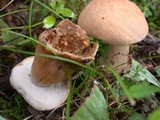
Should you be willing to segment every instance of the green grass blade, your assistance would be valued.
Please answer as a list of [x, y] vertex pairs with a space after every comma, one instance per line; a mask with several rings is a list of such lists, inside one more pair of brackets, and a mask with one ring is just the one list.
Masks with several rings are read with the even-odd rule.
[[66, 107], [66, 120], [70, 120], [70, 107], [73, 95], [72, 90], [73, 92], [72, 81], [70, 78], [69, 83], [69, 87], [70, 91], [68, 97]]
[[29, 11], [29, 15], [28, 24], [29, 36], [32, 37], [32, 31], [31, 27], [32, 23], [32, 12], [33, 6], [33, 2], [32, 0], [30, 6]]
[[135, 105], [135, 101], [132, 96], [131, 96], [129, 91], [127, 87], [123, 81], [122, 77], [119, 75], [119, 73], [112, 68], [108, 67], [109, 71], [111, 71], [113, 75], [114, 75], [116, 79], [120, 84], [120, 86], [121, 86], [123, 90], [131, 105]]
[[8, 12], [5, 14], [0, 15], [0, 18], [5, 16], [9, 15], [20, 12], [26, 11], [30, 10], [28, 8], [26, 9], [22, 9], [9, 12]]

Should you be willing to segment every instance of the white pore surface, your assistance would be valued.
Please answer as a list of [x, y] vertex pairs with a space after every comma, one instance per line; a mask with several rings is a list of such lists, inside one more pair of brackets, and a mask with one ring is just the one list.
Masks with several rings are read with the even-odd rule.
[[31, 68], [34, 58], [35, 57], [31, 57], [24, 59], [24, 60], [13, 68], [10, 78], [10, 82], [11, 84], [24, 98], [32, 107], [38, 110], [50, 110], [55, 108], [61, 105], [67, 98], [69, 90], [68, 89], [68, 85], [64, 82], [59, 83], [48, 87], [40, 87], [33, 84], [30, 75]]

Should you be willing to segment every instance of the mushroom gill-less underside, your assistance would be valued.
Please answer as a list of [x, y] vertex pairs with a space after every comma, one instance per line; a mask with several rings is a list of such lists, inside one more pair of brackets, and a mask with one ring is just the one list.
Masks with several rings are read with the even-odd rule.
[[[55, 54], [62, 57], [67, 58], [74, 60], [83, 64], [89, 64], [93, 61], [95, 56], [98, 49], [98, 44], [96, 43], [90, 44], [90, 42], [86, 32], [77, 25], [73, 23], [67, 19], [63, 19], [55, 28], [52, 28], [41, 33], [38, 39], [41, 42], [49, 48], [54, 51]], [[61, 81], [67, 81], [69, 77], [73, 73], [76, 71], [81, 69], [82, 68], [76, 65], [56, 59], [53, 59], [36, 55], [33, 62], [31, 72], [32, 79], [35, 84], [39, 86], [47, 86], [52, 85]], [[37, 44], [35, 52], [38, 53], [44, 54], [48, 54], [52, 55], [53, 53], [40, 44]]]
[[63, 19], [56, 27], [57, 28], [52, 28], [41, 33], [39, 37], [39, 40], [53, 50], [57, 55], [74, 60], [85, 64], [88, 64], [93, 61], [96, 53], [98, 49], [98, 44], [96, 43], [91, 44], [86, 32], [77, 25], [67, 19]]

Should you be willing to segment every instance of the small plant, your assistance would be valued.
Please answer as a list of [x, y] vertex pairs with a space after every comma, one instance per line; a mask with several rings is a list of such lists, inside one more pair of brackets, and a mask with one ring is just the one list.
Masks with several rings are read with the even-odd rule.
[[12, 96], [11, 100], [7, 101], [0, 97], [0, 114], [5, 117], [5, 116], [8, 117], [12, 118], [14, 120], [21, 120], [25, 118], [27, 109], [27, 105], [23, 98], [21, 98], [23, 97], [17, 94], [13, 95], [15, 96]]
[[52, 10], [54, 11], [54, 15], [50, 16], [52, 15], [50, 15], [45, 18], [44, 18], [43, 22], [44, 26], [42, 27], [49, 29], [47, 28], [51, 28], [56, 22], [56, 17], [54, 16], [57, 16], [63, 19], [63, 17], [66, 17], [74, 19], [76, 18], [76, 16], [70, 9], [66, 8], [65, 7], [65, 0], [61, 0], [55, 1], [57, 0], [51, 0], [49, 4]]
[[[140, 0], [142, 1], [138, 0], [133, 0], [133, 2], [134, 2], [140, 7], [148, 21], [150, 28], [151, 31], [155, 31], [160, 29], [160, 23], [157, 21], [159, 21], [160, 13], [160, 6], [159, 8], [160, 4], [160, 1], [158, 0]], [[154, 34], [158, 37], [160, 37], [159, 31], [158, 33], [155, 34], [154, 32]]]

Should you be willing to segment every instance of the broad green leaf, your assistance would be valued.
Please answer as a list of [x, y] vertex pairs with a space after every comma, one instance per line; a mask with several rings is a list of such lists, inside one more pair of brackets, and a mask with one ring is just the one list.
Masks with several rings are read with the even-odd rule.
[[148, 86], [141, 84], [137, 85], [134, 85], [129, 88], [129, 91], [132, 97], [135, 98], [139, 99], [144, 98], [154, 93], [159, 92], [160, 92], [160, 88], [157, 87], [152, 85], [148, 85]]
[[132, 59], [132, 66], [130, 72], [130, 73], [126, 76], [134, 80], [139, 81], [148, 81], [150, 83], [154, 84], [156, 86], [160, 87], [160, 83], [159, 82], [146, 68], [142, 67], [142, 65], [138, 62]]
[[0, 120], [8, 120], [6, 119], [0, 115]]
[[44, 26], [42, 27], [49, 29], [47, 28], [51, 28], [53, 25], [54, 27], [54, 25], [56, 22], [56, 18], [52, 16], [46, 16], [48, 17], [44, 18], [43, 22]]
[[59, 0], [57, 3], [55, 8], [56, 12], [58, 12], [62, 9], [64, 9], [65, 4], [64, 0]]
[[83, 104], [78, 110], [71, 118], [71, 120], [109, 120], [109, 118], [107, 110], [107, 104], [105, 99], [103, 95], [99, 89], [97, 89], [99, 88], [95, 86], [91, 93], [91, 95], [87, 98]]
[[144, 116], [141, 115], [143, 114], [135, 113], [137, 114], [133, 114], [130, 118], [129, 116], [129, 120], [145, 120]]
[[0, 27], [3, 28], [8, 28], [9, 27], [1, 18], [0, 20]]
[[54, 0], [51, 0], [49, 4], [53, 10], [54, 10], [56, 6], [56, 2], [58, 1]]
[[156, 70], [157, 75], [160, 76], [160, 68], [159, 66]]
[[24, 40], [24, 38], [17, 35], [11, 34], [8, 32], [13, 30], [5, 29], [10, 27], [1, 19], [0, 20], [0, 25], [1, 31], [0, 29], [1, 34], [1, 38], [4, 43], [8, 45], [17, 45], [17, 43]]
[[146, 17], [148, 17], [152, 16], [152, 12], [148, 7], [144, 7], [143, 12], [145, 16]]
[[146, 120], [159, 120], [160, 118], [160, 108], [150, 114], [149, 115], [148, 119]]
[[62, 8], [64, 9], [60, 9], [59, 12], [59, 13], [65, 17], [75, 18], [75, 15], [70, 9], [66, 8]]
[[61, 9], [63, 9], [65, 5], [65, 1], [64, 0], [60, 0], [56, 1], [57, 0], [51, 0], [50, 3], [49, 3], [53, 10], [55, 10], [57, 12]]

